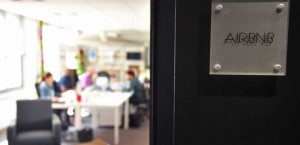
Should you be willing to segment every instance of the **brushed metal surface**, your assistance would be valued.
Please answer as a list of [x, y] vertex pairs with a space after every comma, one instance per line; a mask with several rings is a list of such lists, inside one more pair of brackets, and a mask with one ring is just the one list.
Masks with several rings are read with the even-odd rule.
[[[241, 2], [236, 2], [239, 0], [213, 0], [212, 5], [211, 31], [210, 70], [210, 74], [215, 75], [267, 75], [282, 76], [286, 75], [287, 46], [289, 9], [289, 1], [283, 0], [280, 3], [278, 0], [270, 1], [263, 0], [263, 2], [257, 2], [258, 0], [253, 1], [249, 0], [241, 0]], [[276, 10], [279, 4], [284, 4], [284, 8], [280, 11]], [[215, 67], [216, 63], [222, 66], [220, 70], [216, 71]], [[278, 70], [273, 67], [278, 64], [282, 67]], [[216, 9], [222, 5], [222, 9], [218, 10]]]

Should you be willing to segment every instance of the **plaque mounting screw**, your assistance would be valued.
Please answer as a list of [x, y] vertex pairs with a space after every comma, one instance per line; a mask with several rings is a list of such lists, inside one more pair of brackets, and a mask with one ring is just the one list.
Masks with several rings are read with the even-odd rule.
[[223, 5], [220, 4], [216, 6], [216, 12], [218, 13], [223, 9]]
[[220, 64], [215, 64], [214, 67], [215, 72], [216, 71], [220, 71], [222, 67], [221, 66]]
[[277, 73], [282, 69], [282, 66], [279, 64], [274, 64], [274, 72]]
[[281, 3], [276, 6], [276, 11], [277, 13], [281, 13], [283, 9], [285, 6], [283, 3]]

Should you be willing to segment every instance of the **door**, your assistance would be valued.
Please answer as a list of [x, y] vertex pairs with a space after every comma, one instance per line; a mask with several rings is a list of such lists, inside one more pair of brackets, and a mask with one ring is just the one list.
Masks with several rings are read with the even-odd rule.
[[180, 145], [184, 144], [199, 145], [281, 145], [300, 144], [300, 80], [298, 60], [299, 48], [298, 42], [300, 30], [300, 11], [296, 7], [300, 2], [295, 0], [290, 0], [289, 32], [288, 39], [287, 64], [286, 76], [244, 75], [210, 75], [210, 71], [211, 13], [211, 0], [180, 0], [174, 1], [166, 0], [164, 1], [154, 0], [152, 4], [152, 21], [152, 38], [153, 84], [154, 92], [153, 107], [153, 111], [152, 137], [154, 145]]

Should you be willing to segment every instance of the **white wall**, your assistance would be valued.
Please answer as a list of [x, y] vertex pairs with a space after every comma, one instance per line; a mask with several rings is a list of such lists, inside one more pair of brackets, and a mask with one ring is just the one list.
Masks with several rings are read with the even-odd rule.
[[64, 28], [59, 28], [55, 26], [49, 25], [45, 25], [43, 28], [43, 38], [44, 54], [44, 58], [45, 70], [51, 72], [54, 77], [54, 79], [58, 82], [61, 76], [61, 73], [64, 68], [60, 68], [62, 67], [64, 62], [61, 62], [61, 50], [60, 50], [62, 45], [66, 45], [74, 43], [74, 41], [77, 36], [77, 31], [71, 30]]
[[60, 71], [61, 73], [60, 67], [59, 42], [59, 37], [56, 35], [60, 34], [58, 30], [59, 30], [58, 28], [47, 25], [43, 27], [43, 34], [44, 56], [44, 60], [45, 68], [44, 66], [45, 71], [47, 71], [51, 72], [53, 76], [56, 81], [59, 81], [60, 77]]
[[42, 66], [40, 66], [39, 51], [39, 40], [36, 38], [39, 38], [37, 31], [38, 29], [38, 23], [35, 21], [28, 19], [24, 21], [25, 35], [25, 44], [24, 42], [25, 48], [25, 54], [23, 60], [23, 72], [24, 90], [26, 91], [25, 95], [31, 96], [36, 95], [36, 91], [34, 85], [36, 81], [37, 75], [41, 71], [38, 69]]

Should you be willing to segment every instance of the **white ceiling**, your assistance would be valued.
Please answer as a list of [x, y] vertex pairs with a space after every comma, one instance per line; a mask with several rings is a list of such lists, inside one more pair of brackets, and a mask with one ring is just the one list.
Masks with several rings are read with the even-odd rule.
[[132, 30], [144, 32], [149, 32], [150, 28], [150, 0], [0, 0], [0, 9], [23, 15], [34, 19], [43, 20], [47, 23], [70, 28], [82, 30], [84, 32], [94, 34], [105, 31]]

